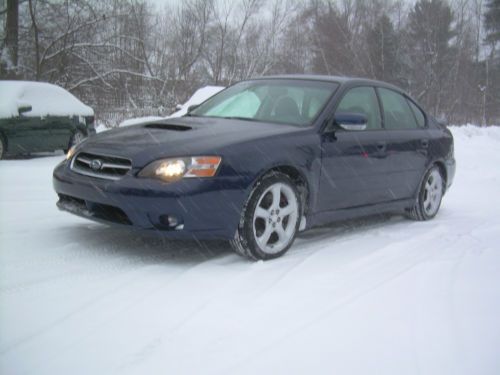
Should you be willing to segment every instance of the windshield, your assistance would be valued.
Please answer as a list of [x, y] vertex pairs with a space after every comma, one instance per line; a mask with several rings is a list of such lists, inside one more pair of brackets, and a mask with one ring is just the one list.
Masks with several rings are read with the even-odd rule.
[[310, 125], [323, 108], [339, 84], [333, 82], [298, 80], [285, 80], [271, 79], [269, 80], [258, 80], [242, 82], [232, 86], [211, 98], [189, 113], [189, 116], [232, 118], [246, 120], [279, 123], [304, 126]]

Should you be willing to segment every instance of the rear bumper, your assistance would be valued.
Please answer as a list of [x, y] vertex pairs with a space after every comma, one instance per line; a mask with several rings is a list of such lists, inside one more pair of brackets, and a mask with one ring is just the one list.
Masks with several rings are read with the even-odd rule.
[[447, 189], [451, 186], [454, 180], [456, 169], [456, 162], [454, 158], [452, 158], [445, 161], [446, 175], [447, 185]]
[[[53, 174], [53, 186], [59, 197], [58, 208], [88, 219], [109, 224], [139, 229], [174, 238], [223, 239], [233, 239], [248, 192], [237, 177], [202, 179], [186, 179], [169, 184], [147, 179], [139, 179], [132, 175], [127, 175], [116, 181], [106, 180], [80, 175], [70, 170], [65, 161], [56, 167]], [[168, 217], [177, 219], [169, 222]]]

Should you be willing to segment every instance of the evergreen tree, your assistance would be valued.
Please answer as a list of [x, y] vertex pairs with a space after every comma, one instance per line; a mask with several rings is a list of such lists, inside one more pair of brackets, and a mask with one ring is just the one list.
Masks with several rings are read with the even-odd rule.
[[367, 35], [367, 42], [373, 77], [377, 79], [390, 82], [395, 84], [399, 84], [401, 67], [400, 60], [398, 53], [399, 46], [398, 36], [389, 17], [385, 14], [383, 14], [373, 28], [369, 29]]
[[449, 98], [450, 86], [452, 80], [450, 68], [453, 64], [456, 56], [455, 50], [451, 44], [454, 34], [452, 26], [454, 19], [450, 6], [443, 0], [419, 0], [409, 14], [407, 46], [409, 58], [411, 81], [409, 87], [412, 94], [419, 100], [436, 116], [441, 116]]

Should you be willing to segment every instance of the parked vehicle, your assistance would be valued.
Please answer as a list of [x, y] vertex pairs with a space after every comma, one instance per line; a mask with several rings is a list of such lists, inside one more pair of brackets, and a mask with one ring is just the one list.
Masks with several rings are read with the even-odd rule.
[[130, 226], [176, 238], [220, 238], [229, 240], [237, 253], [255, 259], [270, 259], [283, 255], [292, 245], [298, 231], [337, 220], [384, 212], [401, 212], [416, 220], [430, 220], [437, 214], [444, 194], [453, 181], [455, 170], [452, 136], [448, 129], [426, 114], [417, 103], [395, 86], [376, 81], [339, 77], [313, 76], [276, 76], [240, 82], [222, 91], [180, 118], [157, 121], [110, 131], [89, 139], [72, 149], [65, 160], [54, 170], [54, 187], [59, 196], [58, 208], [93, 220]]
[[13, 155], [28, 154], [36, 152], [50, 152], [60, 149], [67, 151], [70, 147], [77, 144], [90, 135], [95, 134], [94, 123], [94, 113], [92, 109], [84, 104], [70, 93], [58, 86], [46, 83], [22, 81], [0, 81], [0, 159], [6, 155]]

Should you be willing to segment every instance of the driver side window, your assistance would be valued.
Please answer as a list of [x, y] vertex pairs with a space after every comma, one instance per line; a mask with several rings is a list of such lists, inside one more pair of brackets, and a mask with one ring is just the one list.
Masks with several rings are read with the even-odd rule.
[[336, 111], [336, 112], [359, 113], [366, 115], [368, 120], [366, 130], [376, 130], [382, 128], [381, 116], [377, 96], [374, 88], [370, 87], [358, 87], [350, 90], [343, 97]]

